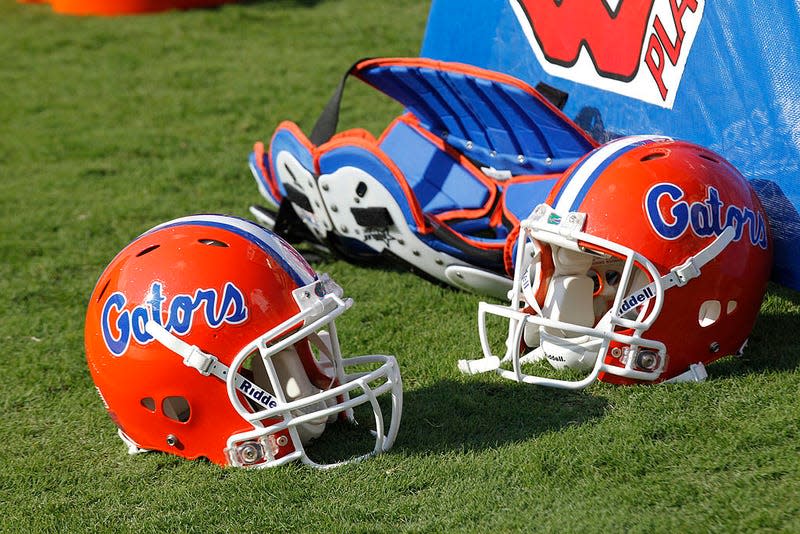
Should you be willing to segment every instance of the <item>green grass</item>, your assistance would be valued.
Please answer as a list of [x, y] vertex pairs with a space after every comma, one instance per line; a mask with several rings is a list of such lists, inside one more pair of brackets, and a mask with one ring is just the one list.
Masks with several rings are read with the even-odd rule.
[[[294, 465], [260, 472], [227, 469], [159, 454], [127, 456], [94, 390], [83, 357], [83, 316], [88, 295], [105, 264], [132, 238], [160, 221], [195, 212], [212, 211], [247, 216], [247, 206], [260, 200], [245, 160], [254, 140], [267, 139], [279, 121], [290, 117], [308, 131], [345, 68], [362, 56], [418, 54], [429, 3], [410, 0], [364, 2], [359, 0], [293, 1], [246, 2], [218, 9], [112, 19], [62, 17], [43, 6], [0, 3], [0, 329], [0, 532], [177, 532], [568, 531], [703, 532], [800, 531], [800, 348], [795, 337], [800, 317], [799, 294], [772, 286], [745, 357], [712, 364], [705, 384], [622, 388], [598, 384], [578, 394], [519, 385], [490, 376], [464, 377], [455, 369], [458, 358], [479, 356], [475, 297], [436, 286], [403, 271], [362, 268], [334, 260], [315, 264], [332, 275], [357, 302], [338, 324], [346, 354], [396, 353], [406, 385], [403, 423], [395, 448], [387, 455], [325, 473]], [[351, 84], [343, 112], [343, 127], [362, 126], [378, 133], [398, 108]]]

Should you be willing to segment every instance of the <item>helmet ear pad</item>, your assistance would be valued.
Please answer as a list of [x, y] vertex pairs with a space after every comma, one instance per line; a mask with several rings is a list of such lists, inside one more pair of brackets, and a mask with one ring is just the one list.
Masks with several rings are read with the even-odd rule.
[[[280, 388], [287, 402], [290, 402], [320, 393], [321, 389], [313, 384], [294, 345], [290, 346], [269, 357], [278, 380]], [[306, 444], [322, 435], [328, 422], [335, 420], [335, 415], [327, 418], [320, 418], [298, 425], [297, 429], [302, 443]], [[278, 396], [267, 371], [263, 360], [256, 352], [253, 356], [252, 370], [254, 382], [272, 394]], [[327, 408], [322, 402], [305, 408], [301, 411], [297, 411], [295, 415]], [[308, 345], [308, 341], [304, 340], [295, 345]]]
[[[549, 281], [543, 309], [544, 315], [552, 320], [574, 325], [589, 327], [594, 326], [595, 318], [593, 305], [594, 281], [589, 275], [593, 259], [592, 255], [552, 245], [553, 274]], [[558, 328], [539, 326], [540, 346], [548, 361], [557, 369], [566, 368], [587, 370], [593, 366], [597, 353], [597, 344], [593, 338]]]
[[[590, 327], [594, 325], [593, 297], [594, 289], [594, 282], [589, 273], [593, 259], [589, 254], [570, 250], [562, 247], [552, 246], [554, 273], [550, 280], [543, 310], [546, 316], [554, 320], [582, 326]], [[571, 337], [561, 329], [546, 328], [548, 333], [564, 337]]]

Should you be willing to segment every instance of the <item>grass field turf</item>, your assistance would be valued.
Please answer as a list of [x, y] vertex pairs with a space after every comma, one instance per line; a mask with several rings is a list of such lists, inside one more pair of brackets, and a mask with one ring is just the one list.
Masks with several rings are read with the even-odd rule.
[[[83, 316], [88, 295], [104, 266], [130, 239], [159, 222], [185, 214], [212, 211], [247, 216], [247, 205], [260, 200], [245, 161], [254, 140], [267, 138], [279, 121], [290, 117], [308, 131], [345, 68], [362, 56], [418, 54], [428, 8], [426, 1], [281, 1], [249, 2], [217, 9], [112, 19], [61, 17], [45, 6], [0, 3], [0, 328], [3, 367], [0, 391], [0, 532], [164, 532], [581, 531], [800, 532], [800, 348], [797, 343], [800, 303], [798, 293], [771, 286], [745, 358], [724, 360], [709, 367], [710, 378], [704, 384], [621, 388], [599, 384], [577, 394], [519, 385], [490, 376], [464, 377], [455, 369], [458, 358], [479, 356], [475, 297], [436, 286], [403, 271], [363, 268], [336, 261], [317, 262], [314, 267], [333, 276], [357, 303], [338, 323], [345, 354], [390, 353], [398, 355], [405, 383], [404, 417], [395, 449], [379, 458], [324, 473], [297, 466], [254, 472], [219, 468], [202, 461], [188, 462], [161, 453], [128, 457], [92, 386], [83, 355]], [[376, 95], [350, 83], [342, 114], [342, 127], [363, 126], [378, 133], [398, 108]]]

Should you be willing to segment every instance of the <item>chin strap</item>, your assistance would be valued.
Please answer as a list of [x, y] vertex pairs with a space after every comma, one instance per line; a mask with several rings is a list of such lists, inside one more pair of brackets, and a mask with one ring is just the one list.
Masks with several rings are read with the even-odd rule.
[[190, 345], [171, 333], [161, 325], [150, 318], [145, 325], [146, 332], [168, 349], [182, 357], [185, 365], [194, 368], [204, 376], [214, 375], [224, 381], [227, 377], [228, 369], [225, 365], [220, 363], [218, 359], [214, 356], [203, 352], [196, 346]]
[[[682, 264], [672, 268], [669, 272], [660, 278], [661, 290], [665, 291], [673, 287], [681, 287], [701, 274], [701, 268], [716, 257], [732, 242], [735, 235], [735, 229], [729, 225], [715, 240], [695, 255], [689, 258]], [[632, 308], [654, 297], [656, 285], [654, 281], [626, 297], [621, 307], [618, 311], [618, 315], [622, 316]]]
[[686, 262], [672, 269], [669, 274], [662, 278], [662, 285], [665, 289], [675, 286], [683, 286], [690, 280], [700, 275], [700, 269], [706, 264], [718, 255], [732, 242], [735, 235], [735, 230], [733, 226], [728, 226], [723, 231], [715, 240], [694, 256], [689, 258]]
[[[157, 341], [173, 352], [182, 357], [184, 365], [195, 369], [204, 376], [213, 376], [225, 382], [230, 369], [215, 356], [205, 353], [196, 346], [190, 345], [177, 337], [151, 318], [145, 325], [145, 330]], [[234, 378], [235, 388], [249, 399], [264, 407], [273, 408], [277, 406], [277, 400], [273, 395], [237, 373]]]

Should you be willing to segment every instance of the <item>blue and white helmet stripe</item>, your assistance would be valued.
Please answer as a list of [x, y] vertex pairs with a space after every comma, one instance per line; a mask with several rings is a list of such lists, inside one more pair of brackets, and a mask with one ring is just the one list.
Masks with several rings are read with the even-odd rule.
[[316, 274], [299, 254], [289, 245], [273, 233], [250, 221], [231, 216], [219, 215], [207, 215], [203, 214], [183, 217], [163, 223], [150, 230], [143, 235], [151, 233], [158, 230], [180, 226], [201, 226], [224, 229], [247, 239], [260, 248], [288, 273], [294, 282], [300, 287], [306, 286], [316, 280]]
[[660, 136], [643, 135], [625, 137], [612, 141], [598, 148], [576, 167], [572, 170], [566, 182], [565, 186], [561, 188], [555, 199], [553, 208], [557, 213], [562, 214], [577, 211], [589, 191], [604, 170], [621, 156], [631, 150], [644, 145], [660, 141], [671, 141], [670, 137]]

